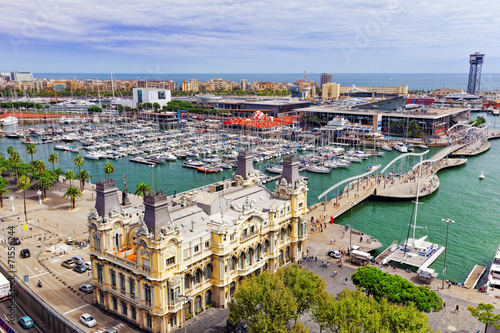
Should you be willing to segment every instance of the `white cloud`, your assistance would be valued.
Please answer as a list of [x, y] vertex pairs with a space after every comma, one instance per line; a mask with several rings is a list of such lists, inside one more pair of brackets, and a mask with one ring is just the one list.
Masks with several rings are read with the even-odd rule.
[[[498, 53], [499, 49], [495, 42], [496, 32], [500, 31], [500, 21], [497, 15], [500, 11], [500, 4], [483, 0], [472, 2], [466, 1], [388, 0], [379, 2], [364, 0], [340, 1], [314, 0], [306, 2], [295, 0], [255, 1], [214, 0], [209, 2], [205, 0], [171, 0], [167, 1], [153, 0], [145, 2], [134, 0], [81, 1], [65, 0], [25, 0], [3, 4], [0, 32], [28, 42], [39, 40], [51, 43], [76, 43], [89, 50], [104, 50], [113, 52], [172, 58], [186, 56], [193, 58], [216, 57], [240, 57], [247, 60], [257, 57], [274, 57], [284, 64], [283, 57], [291, 61], [309, 59], [316, 62], [335, 61], [343, 64], [384, 58], [384, 53], [395, 52], [403, 56], [425, 57], [425, 52], [435, 49], [445, 54], [455, 51], [457, 45], [474, 48], [466, 52], [473, 52], [484, 44], [492, 52]], [[353, 55], [348, 60], [341, 47], [351, 48]]]

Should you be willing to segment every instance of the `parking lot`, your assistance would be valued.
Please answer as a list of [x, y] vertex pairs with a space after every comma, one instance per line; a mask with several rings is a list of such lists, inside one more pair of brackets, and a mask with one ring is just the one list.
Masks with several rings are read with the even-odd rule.
[[[7, 249], [4, 242], [10, 237], [16, 237], [20, 238], [20, 244], [14, 245], [16, 256], [14, 260], [20, 279], [28, 277], [27, 285], [41, 297], [79, 327], [89, 332], [103, 332], [108, 328], [114, 328], [120, 332], [139, 332], [121, 321], [102, 312], [92, 305], [93, 294], [88, 294], [79, 290], [80, 286], [91, 282], [91, 272], [86, 270], [80, 274], [71, 268], [66, 268], [61, 265], [64, 261], [76, 256], [82, 256], [85, 262], [90, 261], [88, 246], [67, 245], [68, 236], [76, 241], [84, 242], [88, 239], [87, 214], [95, 203], [95, 192], [92, 197], [92, 188], [86, 190], [82, 199], [77, 200], [75, 209], [71, 210], [70, 201], [61, 197], [66, 185], [58, 184], [48, 194], [48, 198], [39, 205], [38, 196], [34, 190], [27, 191], [26, 196], [28, 223], [24, 223], [24, 207], [21, 193], [17, 193], [13, 189], [13, 194], [18, 197], [14, 200], [14, 212], [10, 206], [11, 202], [5, 202], [5, 207], [0, 210], [1, 227], [0, 232], [0, 257], [6, 263], [8, 259]], [[97, 325], [89, 329], [79, 322], [80, 316], [85, 313], [90, 313], [97, 321]], [[29, 249], [30, 257], [22, 258], [20, 254], [23, 249]], [[141, 199], [131, 195], [130, 199], [135, 203], [141, 203]], [[39, 280], [42, 280], [42, 287], [37, 286]]]

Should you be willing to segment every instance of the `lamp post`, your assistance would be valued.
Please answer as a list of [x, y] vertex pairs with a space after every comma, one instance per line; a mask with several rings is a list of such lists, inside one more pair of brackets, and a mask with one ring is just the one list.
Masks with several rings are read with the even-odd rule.
[[350, 238], [349, 253], [352, 249], [352, 232], [353, 228], [352, 224], [353, 220], [353, 207], [355, 203], [354, 201], [348, 201], [348, 205], [349, 203], [351, 207], [351, 215], [350, 232]]
[[448, 237], [449, 227], [450, 223], [454, 223], [456, 222], [450, 219], [442, 219], [442, 221], [447, 223], [447, 232], [446, 237], [445, 252], [444, 263], [443, 276], [442, 285], [442, 289], [444, 289], [445, 278], [446, 266], [447, 251], [448, 245], [447, 247]]
[[14, 205], [14, 196], [10, 196], [9, 199], [11, 202], [11, 206], [12, 204], [11, 210], [13, 211], [15, 210]]
[[38, 190], [37, 193], [39, 197], [39, 203], [41, 206], [42, 202], [41, 197], [42, 191], [40, 190]]
[[[188, 301], [192, 301], [193, 299], [193, 297], [189, 295], [179, 294], [178, 297], [184, 299], [185, 301], [184, 306]], [[186, 319], [185, 318], [184, 327], [184, 333], [188, 332], [187, 331]], [[186, 314], [184, 314], [184, 317], [186, 317]]]

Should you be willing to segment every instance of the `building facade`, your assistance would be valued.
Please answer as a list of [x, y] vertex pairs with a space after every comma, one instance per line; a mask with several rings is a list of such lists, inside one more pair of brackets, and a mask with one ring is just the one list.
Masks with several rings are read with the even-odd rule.
[[259, 183], [259, 172], [253, 169], [253, 155], [248, 151], [241, 151], [238, 156], [238, 166], [234, 178], [171, 197], [160, 191], [146, 195], [143, 208], [121, 206], [118, 200], [115, 180], [103, 180], [96, 184], [96, 203], [88, 218], [95, 304], [133, 324], [145, 332], [169, 332], [183, 324], [185, 320], [211, 306], [227, 307], [238, 285], [246, 278], [266, 270], [274, 272], [281, 266], [299, 260], [306, 239], [307, 183], [299, 174], [299, 160], [293, 156], [286, 157], [283, 164], [283, 171], [273, 193]]
[[332, 74], [330, 73], [321, 73], [320, 80], [320, 87], [323, 88], [323, 85], [327, 83], [332, 83]]
[[142, 104], [147, 103], [152, 103], [150, 104], [158, 103], [162, 107], [168, 104], [171, 100], [171, 91], [167, 89], [153, 88], [133, 88], [133, 96], [134, 104], [138, 103]]

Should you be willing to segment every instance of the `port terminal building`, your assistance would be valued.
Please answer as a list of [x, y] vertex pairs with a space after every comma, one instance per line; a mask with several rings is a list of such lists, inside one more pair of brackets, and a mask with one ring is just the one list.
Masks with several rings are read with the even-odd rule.
[[264, 271], [275, 272], [278, 268], [297, 261], [301, 258], [307, 236], [306, 222], [308, 185], [306, 180], [299, 175], [299, 159], [294, 156], [285, 156], [282, 174], [273, 192], [259, 182], [260, 171], [253, 169], [253, 156], [249, 150], [241, 150], [238, 156], [238, 166], [233, 178], [183, 193], [167, 196], [166, 192], [156, 190], [146, 194], [143, 205], [132, 207], [126, 204], [126, 196], [119, 202], [115, 180], [107, 179], [96, 182], [96, 206], [88, 215], [88, 224], [94, 293], [94, 304], [105, 311], [109, 312], [145, 332], [169, 332], [184, 324], [186, 320], [210, 307], [226, 308], [239, 284], [248, 277], [258, 275]]
[[[403, 108], [383, 110], [379, 105], [369, 103], [354, 107], [321, 105], [295, 110], [304, 120], [313, 117], [320, 120], [325, 124], [335, 119], [343, 118], [352, 124], [357, 124], [365, 126], [371, 126], [374, 133], [379, 133], [387, 136], [396, 135], [399, 133], [394, 129], [399, 128], [407, 129], [410, 122], [416, 121], [419, 127], [425, 135], [425, 138], [437, 138], [445, 134], [451, 126], [463, 121], [468, 122], [470, 117], [470, 108], [431, 107], [421, 106], [418, 108], [407, 109]], [[338, 131], [340, 127], [335, 127]], [[405, 103], [403, 98], [402, 103]]]

